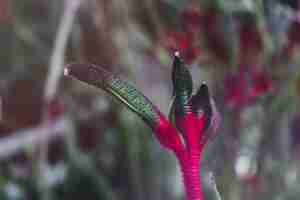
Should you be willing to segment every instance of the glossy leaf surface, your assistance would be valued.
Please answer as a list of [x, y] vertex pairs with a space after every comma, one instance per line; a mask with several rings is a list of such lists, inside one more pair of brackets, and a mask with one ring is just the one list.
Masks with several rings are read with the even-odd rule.
[[150, 102], [150, 100], [134, 87], [132, 85], [109, 72], [105, 70], [99, 66], [88, 64], [69, 64], [65, 70], [67, 74], [79, 80], [88, 84], [104, 90], [116, 97], [120, 101], [124, 103], [130, 109], [141, 117], [151, 128], [155, 128], [156, 125], [160, 117], [160, 113], [156, 107]]
[[190, 97], [192, 93], [193, 87], [192, 78], [190, 73], [184, 64], [181, 58], [180, 57], [178, 52], [176, 52], [173, 64], [172, 78], [173, 84], [173, 91], [174, 99], [173, 104], [171, 108], [171, 111], [175, 112], [176, 117], [179, 116], [183, 116], [190, 111], [190, 107], [188, 103]]

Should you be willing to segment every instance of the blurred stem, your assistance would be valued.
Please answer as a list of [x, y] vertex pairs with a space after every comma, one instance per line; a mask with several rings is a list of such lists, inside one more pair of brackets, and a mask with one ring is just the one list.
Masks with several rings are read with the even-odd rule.
[[5, 159], [11, 156], [17, 152], [24, 149], [26, 147], [30, 146], [34, 146], [34, 147], [41, 143], [41, 142], [46, 140], [50, 140], [56, 137], [64, 135], [70, 128], [70, 123], [68, 119], [64, 118], [60, 118], [55, 121], [53, 121], [50, 125], [50, 123], [45, 126], [39, 126], [31, 128], [25, 129], [11, 133], [5, 133], [5, 135], [9, 135], [10, 136], [6, 138], [2, 138], [0, 142], [0, 160]]
[[128, 148], [128, 166], [129, 174], [131, 181], [133, 191], [132, 192], [136, 199], [144, 199], [142, 191], [143, 191], [142, 179], [140, 175], [141, 175], [141, 169], [139, 161], [140, 161], [139, 155], [136, 152], [136, 146], [139, 146], [138, 142], [139, 142], [136, 134], [128, 133], [127, 137], [129, 137], [128, 140], [127, 144]]
[[216, 8], [221, 10], [223, 13], [225, 10], [225, 0], [216, 0]]
[[272, 41], [272, 37], [271, 35], [266, 28], [267, 27], [267, 23], [265, 19], [264, 7], [263, 0], [256, 0], [256, 17], [259, 31], [262, 36], [263, 42], [265, 49], [265, 61], [269, 60], [272, 55], [274, 51], [274, 45]]
[[82, 153], [76, 144], [76, 140], [75, 131], [74, 129], [67, 134], [65, 139], [66, 143], [66, 147], [69, 160], [71, 164], [71, 166], [75, 167], [79, 172], [79, 173], [83, 173], [87, 176], [90, 177], [91, 181], [95, 184], [95, 186], [99, 192], [99, 195], [101, 195], [101, 199], [99, 196], [99, 199], [104, 200], [114, 200], [115, 198], [110, 185], [108, 184], [108, 180], [106, 180], [105, 175], [101, 175], [94, 166], [94, 165], [90, 157]]
[[65, 51], [67, 42], [71, 32], [76, 13], [80, 5], [81, 1], [82, 0], [65, 0], [65, 7], [64, 12], [59, 25], [57, 34], [55, 40], [55, 42], [52, 55], [50, 59], [49, 69], [49, 73], [46, 81], [45, 88], [45, 93], [44, 95], [46, 102], [50, 100], [55, 96], [60, 77], [61, 77], [63, 73], [64, 59]]
[[[159, 38], [161, 38], [164, 34], [163, 27], [161, 23], [160, 17], [155, 4], [155, 1], [151, 0], [145, 0], [145, 4], [146, 8], [151, 20], [152, 20], [153, 24], [154, 25], [157, 32], [156, 39]], [[153, 9], [154, 8], [156, 9]]]
[[[44, 106], [42, 123], [47, 124], [49, 120], [48, 109], [49, 104], [55, 97], [59, 81], [63, 73], [64, 58], [66, 46], [69, 36], [71, 32], [76, 13], [81, 3], [81, 0], [65, 0], [65, 5], [61, 19], [55, 39], [52, 56], [50, 57], [49, 72], [46, 81], [44, 91], [44, 98], [45, 106]], [[39, 157], [38, 168], [38, 172], [39, 176], [38, 183], [41, 194], [41, 199], [46, 200], [50, 200], [51, 196], [50, 189], [46, 182], [45, 172], [47, 168], [48, 140], [44, 140], [39, 147], [40, 152]]]
[[[139, 132], [144, 131], [138, 124], [137, 126], [135, 119], [131, 121], [131, 117], [127, 117], [129, 118], [121, 118], [121, 129], [122, 131], [120, 141], [122, 141], [123, 145], [126, 150], [127, 158], [126, 163], [128, 171], [128, 177], [131, 179], [128, 181], [130, 185], [130, 198], [139, 199], [145, 199], [145, 196], [143, 192], [145, 187], [143, 183], [144, 180], [142, 176], [141, 176], [143, 173], [141, 165], [141, 156], [139, 152], [141, 147], [143, 147], [142, 143], [140, 141]], [[126, 112], [123, 114], [127, 116], [129, 115], [131, 116], [132, 114]], [[133, 130], [132, 127], [136, 127]]]
[[215, 193], [215, 195], [217, 200], [222, 200], [222, 198], [220, 192], [218, 191], [217, 184], [216, 183], [214, 174], [213, 174], [211, 171], [209, 175], [210, 177], [210, 181], [213, 189]]

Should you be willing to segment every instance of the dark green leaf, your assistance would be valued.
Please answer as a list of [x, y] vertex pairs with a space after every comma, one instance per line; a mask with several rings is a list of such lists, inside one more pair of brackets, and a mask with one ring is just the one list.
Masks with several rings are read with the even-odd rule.
[[171, 110], [174, 110], [173, 107], [175, 108], [175, 114], [184, 115], [188, 112], [189, 112], [189, 104], [188, 106], [189, 99], [192, 93], [193, 87], [192, 78], [190, 73], [183, 62], [183, 61], [180, 57], [178, 52], [176, 52], [175, 55], [173, 65], [172, 77], [173, 85], [173, 95], [175, 99], [174, 100]]
[[106, 91], [114, 96], [123, 103], [134, 112], [140, 116], [150, 127], [155, 128], [156, 123], [160, 116], [160, 113], [156, 107], [139, 91], [134, 87], [125, 81], [115, 76], [111, 73], [105, 70], [99, 66], [88, 64], [69, 64], [65, 70], [65, 74], [73, 77], [77, 79], [86, 83], [102, 89]]

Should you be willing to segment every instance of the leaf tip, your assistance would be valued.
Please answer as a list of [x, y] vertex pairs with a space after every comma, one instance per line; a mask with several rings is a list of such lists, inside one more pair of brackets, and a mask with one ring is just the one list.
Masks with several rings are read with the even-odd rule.
[[69, 76], [70, 72], [68, 66], [64, 68], [63, 73], [64, 76]]
[[203, 96], [208, 99], [210, 98], [209, 89], [207, 83], [204, 81], [202, 81], [202, 82], [199, 89], [199, 93]]

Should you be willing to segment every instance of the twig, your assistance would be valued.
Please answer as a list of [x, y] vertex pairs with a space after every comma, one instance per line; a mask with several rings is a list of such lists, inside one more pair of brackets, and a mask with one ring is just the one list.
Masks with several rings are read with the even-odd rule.
[[36, 146], [41, 143], [41, 142], [46, 140], [48, 141], [56, 137], [61, 136], [67, 133], [71, 130], [71, 123], [68, 119], [64, 118], [61, 118], [57, 120], [46, 125], [41, 125], [33, 128], [29, 128], [14, 132], [15, 133], [4, 134], [7, 135], [12, 135], [6, 138], [2, 138], [0, 141], [0, 159], [4, 159], [11, 156], [24, 148], [33, 145], [31, 146]]
[[[72, 26], [78, 9], [82, 1], [80, 0], [65, 0], [64, 3], [65, 3], [64, 12], [61, 18], [61, 21], [58, 28], [58, 32], [56, 36], [52, 55], [50, 59], [49, 68], [49, 72], [46, 81], [44, 91], [44, 100], [45, 106], [44, 106], [42, 123], [47, 124], [49, 120], [48, 112], [48, 108], [49, 104], [55, 97], [59, 82], [60, 79], [63, 74], [64, 60], [65, 51], [67, 42], [72, 29]], [[40, 153], [38, 165], [39, 185], [42, 199], [45, 200], [51, 199], [50, 189], [46, 186], [44, 178], [44, 173], [47, 167], [48, 140], [45, 140], [40, 142]]]
[[68, 39], [70, 34], [76, 13], [82, 1], [80, 0], [65, 0], [65, 10], [58, 28], [58, 32], [56, 37], [52, 55], [50, 60], [49, 69], [50, 70], [46, 81], [45, 87], [45, 91], [44, 95], [46, 102], [48, 102], [55, 96], [58, 84], [61, 77], [63, 73], [64, 59], [64, 55], [67, 42]]

